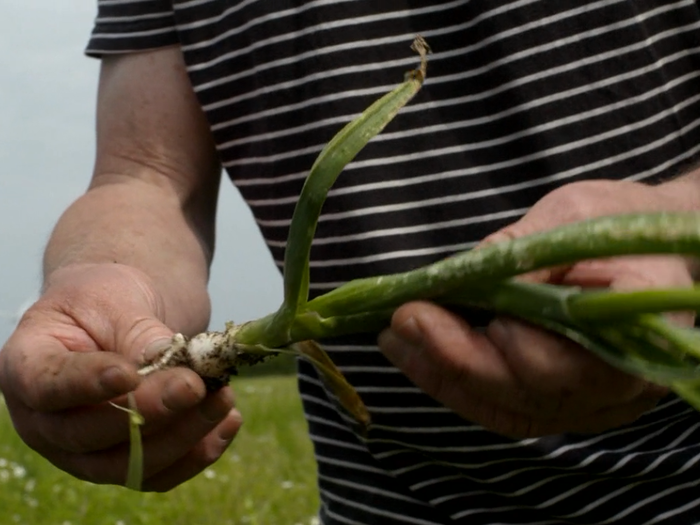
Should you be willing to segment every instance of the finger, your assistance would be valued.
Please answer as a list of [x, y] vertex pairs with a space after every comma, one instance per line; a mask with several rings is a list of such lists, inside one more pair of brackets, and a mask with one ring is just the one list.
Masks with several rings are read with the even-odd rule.
[[[231, 427], [237, 429], [240, 424], [240, 415], [235, 409], [231, 409], [232, 398], [223, 390], [211, 395], [199, 406], [191, 409], [171, 425], [152, 435], [143, 437], [142, 446], [144, 462], [144, 480], [173, 465], [188, 454], [197, 444], [222, 423], [224, 419], [231, 418], [231, 422], [221, 425], [230, 432], [222, 433], [224, 438], [232, 439]], [[60, 468], [81, 479], [95, 483], [124, 485], [129, 454], [129, 443], [123, 443], [110, 449], [86, 454], [75, 453], [64, 451], [55, 451], [45, 457]], [[209, 445], [206, 450], [210, 455], [213, 445]]]
[[498, 434], [515, 439], [521, 439], [568, 433], [591, 434], [599, 433], [634, 422], [642, 415], [655, 407], [668, 391], [659, 389], [654, 385], [650, 385], [641, 395], [625, 403], [601, 409], [584, 415], [573, 411], [567, 411], [554, 418], [549, 417], [542, 413], [528, 414], [516, 413], [482, 399], [473, 399], [470, 408], [470, 420]]
[[461, 414], [469, 411], [468, 405], [477, 397], [516, 410], [537, 410], [532, 405], [530, 397], [524, 390], [496, 347], [482, 334], [474, 330], [461, 318], [431, 303], [414, 301], [403, 306], [396, 311], [392, 319], [391, 329], [383, 331], [379, 337], [379, 345], [385, 356], [424, 392]]
[[[180, 416], [206, 399], [206, 388], [201, 378], [194, 371], [181, 367], [157, 372], [148, 376], [139, 389], [134, 393], [136, 406], [145, 421], [142, 431], [145, 435], [158, 431], [161, 427], [170, 424], [171, 420]], [[227, 392], [220, 395], [233, 397], [228, 387]]]
[[645, 381], [620, 371], [599, 359], [583, 348], [566, 339], [515, 319], [497, 318], [487, 328], [487, 335], [501, 351], [510, 368], [524, 386], [536, 396], [557, 401], [546, 413], [550, 417], [569, 410], [580, 414], [592, 412], [604, 407], [625, 403], [639, 395], [645, 389]]
[[512, 437], [533, 437], [565, 433], [592, 434], [598, 434], [611, 429], [615, 429], [634, 422], [645, 413], [653, 409], [662, 397], [654, 393], [641, 395], [626, 403], [605, 408], [585, 416], [567, 417], [559, 420], [547, 421], [532, 421], [529, 428], [530, 433]]
[[[34, 422], [33, 426], [42, 437], [46, 447], [76, 453], [87, 453], [110, 448], [129, 439], [128, 416], [107, 402], [98, 405], [84, 406], [58, 412], [46, 413], [38, 412], [32, 415]], [[141, 429], [143, 435], [152, 434], [167, 426], [184, 412], [201, 402], [206, 394], [204, 385], [197, 375], [187, 369], [174, 369], [167, 371], [156, 373], [146, 379], [134, 393], [137, 410], [143, 417], [146, 423]], [[121, 406], [127, 406], [126, 397], [114, 401]]]
[[173, 464], [163, 469], [143, 482], [142, 491], [161, 492], [169, 491], [185, 481], [192, 478], [217, 461], [223, 454], [232, 442], [242, 423], [242, 419], [237, 411], [232, 411], [221, 423], [185, 455]]
[[140, 381], [136, 368], [123, 357], [109, 352], [70, 352], [52, 337], [37, 337], [24, 344], [13, 340], [2, 352], [2, 385], [8, 396], [16, 398], [19, 403], [38, 411], [54, 411], [87, 404], [96, 404], [126, 393], [136, 388]]
[[144, 438], [144, 477], [148, 478], [168, 467], [184, 456], [225, 419], [229, 417], [240, 422], [241, 417], [237, 410], [233, 407], [234, 403], [233, 394], [228, 387], [211, 394], [199, 405], [189, 411], [170, 426], [155, 434]]

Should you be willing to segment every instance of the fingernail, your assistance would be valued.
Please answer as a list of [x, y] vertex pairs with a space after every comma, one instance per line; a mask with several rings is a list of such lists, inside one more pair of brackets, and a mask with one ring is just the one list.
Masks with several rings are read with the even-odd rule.
[[221, 440], [225, 442], [231, 442], [237, 434], [243, 422], [241, 414], [235, 408], [228, 411], [227, 418], [231, 419], [225, 423], [219, 431], [218, 435]]
[[163, 388], [162, 399], [163, 405], [168, 409], [174, 412], [178, 412], [192, 407], [201, 400], [204, 394], [197, 391], [189, 381], [178, 374], [168, 380]]
[[403, 368], [407, 363], [413, 359], [413, 356], [421, 351], [421, 347], [408, 341], [402, 337], [398, 337], [394, 331], [387, 329], [380, 334], [378, 340], [378, 345], [385, 356], [398, 368]]
[[143, 352], [142, 357], [144, 362], [148, 363], [158, 358], [171, 344], [171, 338], [161, 338], [163, 339], [158, 339], [152, 342], [147, 346]]
[[423, 341], [423, 334], [419, 327], [415, 317], [411, 316], [395, 328], [395, 332], [398, 337], [407, 343], [417, 346], [421, 345]]

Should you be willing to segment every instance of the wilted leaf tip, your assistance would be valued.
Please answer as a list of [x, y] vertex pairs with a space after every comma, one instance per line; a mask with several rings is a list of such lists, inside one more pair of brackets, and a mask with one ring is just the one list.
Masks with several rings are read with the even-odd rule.
[[407, 72], [405, 80], [417, 80], [422, 83], [425, 79], [427, 75], [427, 55], [432, 52], [430, 47], [421, 35], [417, 35], [412, 43], [411, 48], [414, 52], [418, 53], [420, 57], [420, 65], [418, 69]]

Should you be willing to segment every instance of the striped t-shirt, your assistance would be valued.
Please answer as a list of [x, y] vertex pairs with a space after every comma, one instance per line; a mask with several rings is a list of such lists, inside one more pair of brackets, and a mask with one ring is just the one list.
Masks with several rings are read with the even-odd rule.
[[[281, 267], [289, 219], [307, 170], [322, 147], [343, 124], [399, 82], [418, 61], [408, 48], [415, 34], [422, 34], [432, 47], [427, 83], [412, 104], [346, 168], [325, 204], [312, 252], [311, 287], [314, 296], [355, 278], [412, 269], [473, 246], [480, 238], [520, 217], [536, 200], [565, 183], [592, 178], [654, 180], [675, 175], [700, 152], [700, 10], [693, 0], [490, 0], [99, 0], [99, 13], [87, 52], [95, 56], [173, 46], [181, 47], [194, 90], [209, 120], [225, 169], [251, 208], [273, 258]], [[503, 438], [459, 417], [419, 391], [381, 356], [369, 336], [328, 342], [328, 352], [365, 401], [375, 422], [365, 437], [356, 433], [310, 365], [300, 364], [299, 385], [316, 454], [321, 502], [320, 516], [323, 524], [605, 524], [700, 523], [700, 416], [672, 395], [632, 424], [597, 435], [560, 435], [520, 440]]]

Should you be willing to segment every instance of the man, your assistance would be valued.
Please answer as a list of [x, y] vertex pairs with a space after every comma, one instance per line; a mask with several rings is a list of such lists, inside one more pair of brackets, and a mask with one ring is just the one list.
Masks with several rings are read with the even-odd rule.
[[[353, 278], [410, 269], [486, 241], [521, 235], [592, 216], [635, 211], [698, 209], [700, 176], [689, 167], [700, 149], [699, 10], [695, 2], [532, 0], [486, 2], [315, 1], [311, 2], [103, 0], [88, 54], [102, 57], [95, 170], [89, 190], [60, 218], [45, 253], [43, 297], [29, 310], [0, 355], [0, 382], [17, 429], [27, 443], [72, 475], [99, 483], [123, 483], [128, 439], [122, 416], [106, 402], [133, 389], [147, 424], [144, 430], [146, 490], [169, 490], [219, 458], [242, 422], [228, 387], [208, 396], [200, 380], [187, 370], [172, 370], [139, 381], [135, 365], [162, 347], [174, 331], [193, 334], [206, 328], [210, 309], [205, 283], [214, 245], [214, 216], [221, 164], [247, 200], [276, 261], [281, 263], [287, 226], [304, 177], [320, 147], [346, 121], [395, 84], [416, 61], [407, 51], [414, 34], [422, 33], [434, 49], [424, 90], [346, 171], [328, 197], [319, 226], [311, 264], [311, 293], [319, 294]], [[328, 341], [326, 349], [369, 406], [374, 425], [366, 437], [355, 434], [310, 365], [300, 364], [300, 388], [318, 460], [323, 524], [698, 523], [698, 414], [657, 386], [615, 371], [574, 345], [513, 320], [496, 319], [482, 330], [432, 304], [417, 301], [398, 310], [377, 351], [374, 336]], [[594, 262], [531, 276], [535, 279], [618, 288], [687, 285], [693, 281], [685, 260], [649, 256]]]

